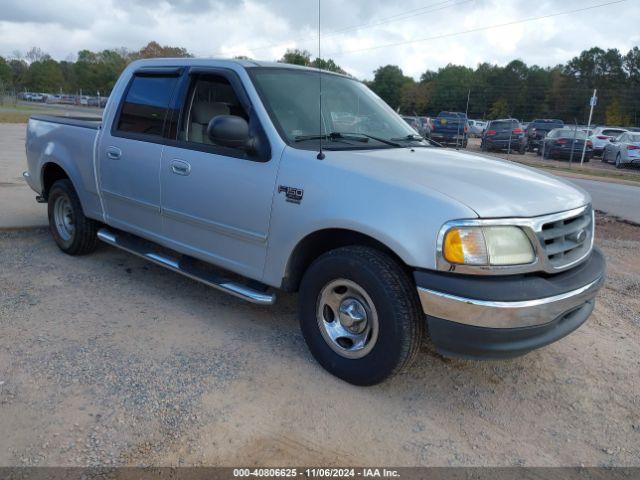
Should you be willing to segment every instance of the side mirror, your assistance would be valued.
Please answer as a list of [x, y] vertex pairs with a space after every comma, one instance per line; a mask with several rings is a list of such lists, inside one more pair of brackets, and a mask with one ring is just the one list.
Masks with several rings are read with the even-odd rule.
[[213, 143], [227, 147], [238, 148], [244, 148], [248, 145], [250, 137], [249, 134], [249, 126], [246, 120], [242, 117], [231, 115], [218, 115], [209, 122], [207, 129], [208, 136]]

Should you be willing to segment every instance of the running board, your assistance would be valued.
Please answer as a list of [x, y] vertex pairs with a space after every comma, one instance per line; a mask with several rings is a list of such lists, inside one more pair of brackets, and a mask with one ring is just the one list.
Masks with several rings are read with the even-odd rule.
[[190, 257], [184, 256], [179, 260], [174, 259], [154, 251], [150, 247], [151, 243], [128, 234], [121, 235], [102, 227], [97, 233], [97, 237], [102, 241], [108, 244], [143, 258], [168, 269], [252, 303], [263, 305], [271, 305], [275, 303], [276, 298], [275, 294], [260, 291], [209, 272], [200, 269], [190, 261]]

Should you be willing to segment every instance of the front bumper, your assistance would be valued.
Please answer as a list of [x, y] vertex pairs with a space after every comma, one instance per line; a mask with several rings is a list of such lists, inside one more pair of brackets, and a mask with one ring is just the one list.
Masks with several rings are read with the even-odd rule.
[[423, 310], [427, 318], [431, 338], [438, 350], [445, 355], [469, 358], [506, 358], [520, 355], [558, 340], [577, 328], [587, 319], [594, 307], [596, 293], [604, 283], [605, 273], [605, 261], [601, 252], [595, 247], [588, 260], [571, 270], [551, 276], [536, 275], [496, 276], [479, 276], [420, 271], [414, 273]]

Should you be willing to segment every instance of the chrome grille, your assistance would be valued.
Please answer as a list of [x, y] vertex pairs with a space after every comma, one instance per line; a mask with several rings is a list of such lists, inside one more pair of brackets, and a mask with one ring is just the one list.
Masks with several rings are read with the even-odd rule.
[[577, 262], [586, 256], [592, 248], [594, 229], [593, 213], [592, 208], [588, 207], [577, 214], [570, 214], [565, 218], [555, 218], [551, 221], [542, 224], [540, 229], [536, 232], [541, 246], [547, 257], [547, 262], [555, 269], [563, 269]]

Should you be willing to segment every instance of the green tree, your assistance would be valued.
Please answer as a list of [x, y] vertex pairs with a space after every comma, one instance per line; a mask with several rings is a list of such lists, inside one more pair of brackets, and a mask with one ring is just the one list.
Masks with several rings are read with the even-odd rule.
[[192, 57], [193, 55], [188, 52], [185, 48], [180, 47], [162, 46], [157, 41], [150, 41], [147, 45], [143, 47], [138, 51], [131, 54], [131, 59], [158, 58], [175, 58]]
[[64, 85], [64, 78], [59, 63], [52, 59], [46, 58], [40, 61], [36, 61], [30, 64], [28, 69], [25, 73], [24, 78], [24, 82], [30, 90], [38, 92], [49, 92], [58, 91]]
[[294, 49], [287, 49], [287, 50], [281, 59], [278, 60], [279, 63], [284, 63], [296, 65], [307, 66], [311, 65], [311, 53], [306, 50]]
[[630, 120], [629, 116], [624, 113], [621, 108], [618, 98], [610, 103], [607, 107], [605, 111], [605, 123], [608, 125], [613, 125], [626, 126], [630, 124]]
[[395, 65], [386, 65], [375, 70], [373, 81], [369, 83], [370, 88], [395, 110], [400, 106], [402, 94], [402, 88], [415, 82], [413, 79], [404, 75], [401, 69]]
[[337, 65], [333, 59], [327, 59], [317, 58], [312, 62], [310, 64], [311, 67], [338, 73], [343, 74], [347, 74], [347, 72]]
[[4, 58], [0, 56], [0, 85], [4, 87], [9, 87], [12, 83], [12, 72], [11, 68], [7, 62]]
[[506, 118], [510, 116], [509, 111], [509, 106], [506, 99], [500, 98], [493, 103], [489, 112], [489, 119], [495, 119]]

